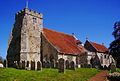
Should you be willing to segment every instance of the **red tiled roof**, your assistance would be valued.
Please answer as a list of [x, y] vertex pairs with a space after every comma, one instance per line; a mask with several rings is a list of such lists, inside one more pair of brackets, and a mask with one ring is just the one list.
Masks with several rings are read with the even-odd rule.
[[76, 39], [71, 35], [66, 34], [52, 30], [46, 29], [48, 28], [43, 28], [43, 33], [44, 35], [47, 39], [60, 53], [74, 55], [81, 54], [81, 51], [78, 47], [76, 43]]
[[104, 45], [93, 42], [90, 42], [95, 49], [99, 52], [107, 52], [108, 50]]
[[82, 42], [80, 40], [76, 40], [76, 44], [81, 44]]

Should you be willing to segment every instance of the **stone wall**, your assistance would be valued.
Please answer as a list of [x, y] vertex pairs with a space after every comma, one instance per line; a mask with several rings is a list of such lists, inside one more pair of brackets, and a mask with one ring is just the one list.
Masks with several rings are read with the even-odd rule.
[[[48, 65], [52, 62], [54, 62], [54, 65], [52, 66], [57, 67], [56, 62], [57, 64], [58, 58], [58, 54], [59, 54], [55, 47], [53, 46], [45, 36], [43, 32], [42, 37], [42, 43], [41, 50], [42, 48], [41, 53], [41, 59], [43, 63], [43, 67], [48, 67], [50, 66]], [[46, 63], [46, 66], [45, 65]]]
[[114, 63], [114, 60], [111, 55], [103, 53], [97, 53], [98, 58], [99, 57], [101, 64], [103, 67], [106, 66], [108, 67], [113, 61]]
[[59, 54], [58, 57], [58, 59], [62, 58], [66, 61], [67, 59], [70, 63], [71, 62], [73, 61], [75, 64], [76, 66], [76, 57], [78, 56], [74, 55], [69, 55], [63, 54]]
[[87, 58], [87, 53], [86, 52], [78, 55], [76, 60], [77, 64], [76, 65], [78, 68], [83, 67], [87, 67], [87, 61], [88, 63]]

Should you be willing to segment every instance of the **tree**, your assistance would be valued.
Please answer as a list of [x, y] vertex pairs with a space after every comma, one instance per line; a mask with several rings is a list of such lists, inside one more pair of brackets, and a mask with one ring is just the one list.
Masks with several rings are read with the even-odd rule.
[[119, 21], [114, 24], [114, 28], [113, 35], [115, 39], [113, 42], [111, 42], [109, 49], [109, 51], [110, 49], [109, 54], [112, 55], [116, 62], [117, 67], [120, 67], [120, 21]]

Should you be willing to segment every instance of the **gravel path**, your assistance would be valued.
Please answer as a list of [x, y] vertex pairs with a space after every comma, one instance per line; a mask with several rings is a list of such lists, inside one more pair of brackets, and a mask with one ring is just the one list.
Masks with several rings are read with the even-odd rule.
[[107, 81], [107, 79], [108, 71], [104, 70], [105, 71], [102, 71], [97, 74], [87, 81]]

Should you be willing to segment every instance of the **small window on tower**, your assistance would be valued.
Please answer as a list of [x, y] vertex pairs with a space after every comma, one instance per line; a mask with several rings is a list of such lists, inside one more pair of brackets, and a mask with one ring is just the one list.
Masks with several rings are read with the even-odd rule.
[[37, 18], [33, 17], [33, 23], [37, 23]]

